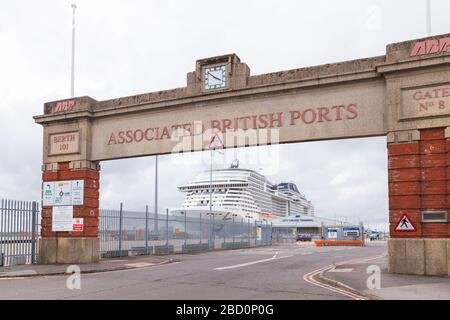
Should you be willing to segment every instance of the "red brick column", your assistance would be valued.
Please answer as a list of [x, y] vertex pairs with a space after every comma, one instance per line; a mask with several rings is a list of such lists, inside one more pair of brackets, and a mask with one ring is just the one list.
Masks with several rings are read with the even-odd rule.
[[[411, 143], [388, 144], [388, 167], [389, 189], [389, 213], [390, 231], [391, 237], [421, 237], [420, 218], [420, 214], [421, 200], [420, 202], [421, 186], [420, 153], [419, 141]], [[402, 233], [398, 233], [394, 230], [401, 216], [406, 210], [413, 223], [417, 228], [417, 232]]]
[[43, 171], [43, 182], [74, 180], [84, 180], [84, 204], [80, 206], [74, 206], [73, 214], [75, 218], [83, 218], [84, 226], [83, 231], [69, 232], [52, 232], [52, 207], [43, 207], [41, 225], [42, 223], [41, 236], [39, 243], [39, 263], [44, 264], [67, 264], [94, 263], [99, 261], [99, 241], [98, 237], [99, 213], [99, 166], [88, 162], [59, 163], [55, 171], [53, 165], [45, 166], [46, 170], [49, 166], [53, 171]]
[[[421, 208], [423, 211], [428, 210], [437, 210], [448, 211], [449, 207], [448, 196], [449, 194], [447, 186], [447, 154], [445, 134], [445, 128], [438, 128], [436, 129], [428, 129], [420, 131], [421, 170], [422, 186], [421, 191], [422, 195]], [[448, 223], [422, 223], [422, 236], [429, 238], [444, 238], [449, 236], [448, 229]]]
[[[444, 238], [450, 236], [449, 223], [421, 223], [421, 211], [430, 210], [448, 210], [450, 206], [450, 168], [450, 143], [445, 138], [445, 128], [420, 130], [420, 141], [407, 143], [394, 143], [388, 144], [389, 206], [390, 211], [389, 215], [390, 229], [392, 238]], [[416, 228], [416, 232], [396, 232], [395, 228], [403, 212], [408, 214]]]
[[52, 232], [52, 207], [43, 207], [42, 212], [42, 225], [41, 234], [42, 238], [98, 238], [99, 208], [99, 179], [100, 174], [98, 170], [88, 169], [69, 169], [69, 163], [60, 163], [58, 171], [43, 171], [43, 182], [74, 180], [84, 180], [84, 205], [80, 206], [74, 206], [74, 218], [84, 218], [84, 227], [82, 232]]
[[[447, 168], [446, 166], [447, 178], [447, 213], [449, 221], [450, 219], [450, 139], [446, 139], [446, 160]], [[450, 236], [450, 223], [447, 223], [447, 234], [449, 238]], [[450, 243], [448, 243], [448, 257], [450, 261], [450, 244]], [[450, 262], [449, 260], [448, 263], [448, 274], [450, 277]]]

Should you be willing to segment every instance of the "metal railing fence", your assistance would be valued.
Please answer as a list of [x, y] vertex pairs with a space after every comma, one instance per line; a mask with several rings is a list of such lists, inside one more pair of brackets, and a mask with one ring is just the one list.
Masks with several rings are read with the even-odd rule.
[[167, 209], [165, 214], [157, 214], [149, 212], [148, 207], [143, 212], [125, 211], [121, 205], [119, 210], [100, 210], [99, 221], [100, 253], [103, 258], [148, 254], [181, 253], [187, 253], [204, 250], [241, 248], [272, 244], [272, 227], [270, 223], [261, 221], [253, 222], [249, 220], [235, 219], [224, 221], [213, 215], [198, 213], [188, 215], [184, 214], [170, 214]]
[[[272, 225], [267, 222], [245, 220], [235, 218], [225, 221], [213, 215], [199, 213], [187, 215], [183, 214], [173, 215], [167, 210], [165, 214], [150, 213], [147, 206], [144, 212], [124, 211], [122, 204], [119, 210], [100, 210], [99, 222], [100, 253], [102, 258], [147, 254], [186, 253], [204, 250], [244, 248], [272, 244]], [[0, 266], [5, 266], [36, 263], [38, 254], [38, 244], [40, 233], [41, 214], [39, 203], [30, 201], [0, 200]]]
[[37, 241], [40, 228], [39, 206], [38, 202], [5, 200], [1, 200], [0, 207], [0, 266], [6, 266], [22, 264], [36, 263], [37, 251]]

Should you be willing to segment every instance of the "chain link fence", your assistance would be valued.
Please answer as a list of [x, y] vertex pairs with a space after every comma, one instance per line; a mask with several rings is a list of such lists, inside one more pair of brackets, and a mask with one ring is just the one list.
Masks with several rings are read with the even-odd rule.
[[124, 211], [122, 205], [119, 210], [100, 210], [99, 232], [101, 257], [106, 258], [134, 255], [180, 253], [188, 253], [206, 250], [252, 247], [272, 244], [272, 227], [270, 223], [258, 221], [254, 222], [242, 219], [233, 219], [224, 221], [212, 215], [199, 213], [195, 214], [171, 214], [168, 209], [164, 215], [149, 212], [148, 206], [144, 212]]

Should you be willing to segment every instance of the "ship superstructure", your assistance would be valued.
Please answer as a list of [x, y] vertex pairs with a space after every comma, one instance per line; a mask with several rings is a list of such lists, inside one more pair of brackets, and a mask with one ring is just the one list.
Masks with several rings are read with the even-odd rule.
[[230, 168], [202, 171], [189, 183], [178, 187], [180, 191], [187, 193], [179, 209], [174, 211], [183, 211], [189, 214], [196, 213], [208, 215], [212, 213], [219, 218], [225, 220], [239, 219], [250, 220], [265, 220], [278, 217], [301, 214], [314, 216], [314, 207], [298, 189], [295, 183], [287, 182], [276, 184], [271, 183], [265, 176], [253, 170], [239, 168], [236, 160]]

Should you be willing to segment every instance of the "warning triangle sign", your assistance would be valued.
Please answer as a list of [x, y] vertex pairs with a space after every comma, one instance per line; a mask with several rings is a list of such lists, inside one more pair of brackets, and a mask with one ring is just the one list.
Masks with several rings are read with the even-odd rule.
[[416, 231], [416, 229], [414, 225], [412, 224], [411, 220], [406, 213], [403, 213], [395, 229], [395, 231]]
[[215, 134], [211, 140], [209, 147], [209, 149], [223, 149], [224, 147], [223, 143], [218, 134]]

